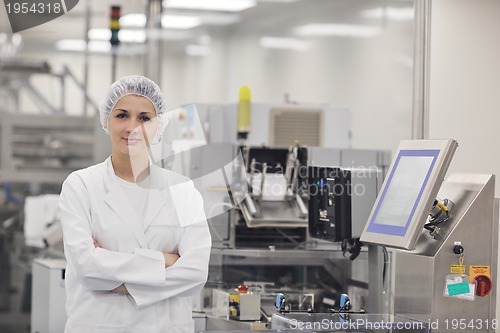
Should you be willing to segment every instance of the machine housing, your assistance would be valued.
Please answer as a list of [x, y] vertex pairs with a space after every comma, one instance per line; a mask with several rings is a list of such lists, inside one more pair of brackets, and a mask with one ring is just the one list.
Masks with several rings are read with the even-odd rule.
[[333, 167], [310, 166], [308, 170], [309, 198], [309, 232], [311, 236], [335, 242], [339, 242], [345, 239], [359, 238], [363, 230], [376, 197], [381, 183], [382, 173], [379, 168], [359, 168], [353, 169]]

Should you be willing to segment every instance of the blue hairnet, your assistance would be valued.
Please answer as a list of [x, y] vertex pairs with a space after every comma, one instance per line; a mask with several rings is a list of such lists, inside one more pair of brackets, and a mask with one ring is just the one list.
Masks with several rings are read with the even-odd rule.
[[159, 127], [158, 125], [159, 135], [160, 135], [166, 125], [167, 120], [165, 118], [162, 122], [162, 115], [166, 107], [165, 99], [158, 85], [151, 80], [143, 76], [137, 75], [133, 75], [129, 76], [126, 76], [114, 82], [110, 87], [104, 101], [99, 106], [100, 119], [104, 130], [109, 133], [108, 127], [110, 114], [119, 99], [127, 95], [139, 95], [148, 99], [153, 105], [156, 111]]

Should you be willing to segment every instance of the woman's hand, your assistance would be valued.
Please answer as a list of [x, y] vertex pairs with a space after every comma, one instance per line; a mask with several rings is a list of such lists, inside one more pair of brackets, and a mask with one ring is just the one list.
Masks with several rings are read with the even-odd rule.
[[171, 253], [163, 252], [164, 257], [165, 261], [165, 268], [172, 266], [180, 257], [179, 255]]
[[123, 284], [120, 285], [120, 286], [112, 290], [112, 292], [113, 292], [124, 295], [129, 295], [129, 293], [125, 285]]

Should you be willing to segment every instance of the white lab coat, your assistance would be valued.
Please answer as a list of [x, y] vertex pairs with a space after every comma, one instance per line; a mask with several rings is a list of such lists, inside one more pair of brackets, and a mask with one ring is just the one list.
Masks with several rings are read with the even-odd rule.
[[[152, 184], [145, 221], [139, 220], [116, 179], [110, 157], [105, 162], [72, 173], [63, 184], [60, 200], [61, 219], [63, 230], [65, 255], [67, 260], [66, 279], [67, 310], [68, 318], [65, 333], [116, 332], [155, 333], [160, 332], [194, 332], [192, 314], [191, 295], [201, 290], [207, 278], [211, 239], [203, 208], [202, 198], [190, 179], [152, 165], [150, 175]], [[174, 265], [165, 269], [162, 251], [178, 253], [180, 257]], [[109, 291], [124, 283], [129, 292], [129, 296]], [[93, 243], [94, 238], [102, 248], [95, 248]]]

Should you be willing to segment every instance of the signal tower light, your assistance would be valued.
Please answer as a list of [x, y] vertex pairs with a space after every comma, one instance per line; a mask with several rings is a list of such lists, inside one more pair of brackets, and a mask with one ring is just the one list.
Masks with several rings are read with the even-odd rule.
[[120, 45], [119, 35], [120, 25], [119, 21], [120, 17], [121, 7], [116, 5], [111, 7], [110, 24], [109, 24], [111, 32], [111, 37], [110, 42], [113, 47], [116, 46]]

